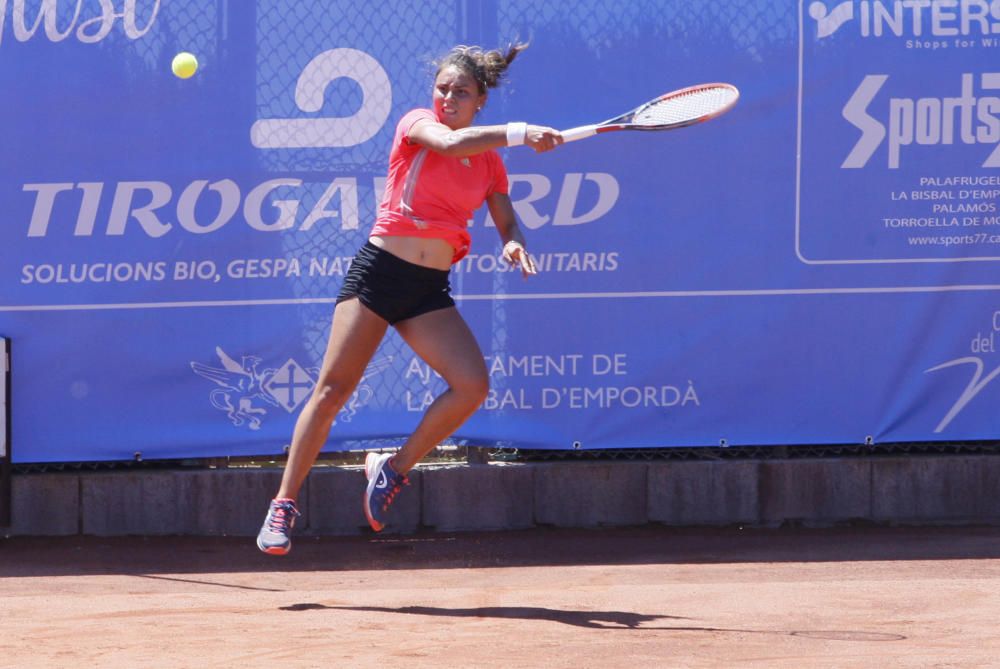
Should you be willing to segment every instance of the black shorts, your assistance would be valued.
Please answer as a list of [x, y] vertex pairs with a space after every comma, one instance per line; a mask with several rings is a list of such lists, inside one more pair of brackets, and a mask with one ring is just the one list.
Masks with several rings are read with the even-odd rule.
[[456, 306], [450, 294], [449, 271], [430, 268], [408, 262], [376, 246], [369, 241], [358, 251], [351, 264], [337, 299], [337, 303], [356, 297], [367, 307], [391, 325], [435, 310]]

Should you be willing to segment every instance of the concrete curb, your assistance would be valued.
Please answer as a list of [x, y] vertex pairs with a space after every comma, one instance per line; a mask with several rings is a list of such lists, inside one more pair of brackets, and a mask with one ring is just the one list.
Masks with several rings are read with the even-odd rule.
[[[676, 526], [746, 525], [773, 526], [789, 523], [818, 527], [853, 522], [892, 524], [1000, 524], [1000, 455], [721, 461], [498, 463], [483, 465], [428, 465], [411, 472], [411, 484], [399, 495], [387, 533], [411, 533], [420, 529], [451, 531], [522, 529], [538, 526], [577, 527], [626, 526], [654, 523]], [[280, 479], [280, 470], [228, 469], [22, 474], [13, 477], [12, 524], [6, 533], [13, 536], [228, 535], [254, 537]], [[304, 535], [356, 535], [370, 532], [360, 507], [365, 481], [359, 467], [317, 467], [311, 474], [301, 495], [303, 512], [296, 531]]]

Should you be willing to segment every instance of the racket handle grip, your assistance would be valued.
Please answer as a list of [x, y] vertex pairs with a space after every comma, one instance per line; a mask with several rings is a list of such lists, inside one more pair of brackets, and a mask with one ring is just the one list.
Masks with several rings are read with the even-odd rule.
[[598, 125], [588, 125], [586, 126], [581, 126], [565, 130], [560, 133], [564, 142], [570, 142], [586, 138], [595, 135]]

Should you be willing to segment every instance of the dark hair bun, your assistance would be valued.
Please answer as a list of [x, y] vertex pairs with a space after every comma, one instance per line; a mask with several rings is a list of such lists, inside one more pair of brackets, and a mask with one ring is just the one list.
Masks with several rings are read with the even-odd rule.
[[527, 48], [528, 44], [524, 43], [518, 43], [509, 45], [505, 53], [498, 49], [484, 51], [481, 47], [460, 45], [451, 50], [446, 56], [437, 63], [437, 73], [449, 66], [453, 66], [472, 75], [477, 81], [480, 94], [485, 93], [488, 88], [495, 88], [501, 83], [503, 76], [510, 65], [520, 52]]

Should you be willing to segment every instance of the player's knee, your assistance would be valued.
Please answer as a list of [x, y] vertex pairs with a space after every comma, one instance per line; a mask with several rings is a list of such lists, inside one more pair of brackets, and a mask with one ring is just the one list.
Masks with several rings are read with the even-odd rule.
[[452, 384], [452, 388], [464, 399], [471, 405], [477, 406], [483, 402], [486, 398], [489, 390], [489, 380], [487, 374], [474, 374], [462, 378]]
[[315, 409], [320, 414], [326, 416], [334, 416], [343, 406], [349, 398], [353, 388], [349, 385], [332, 380], [318, 384], [314, 391], [312, 399]]

